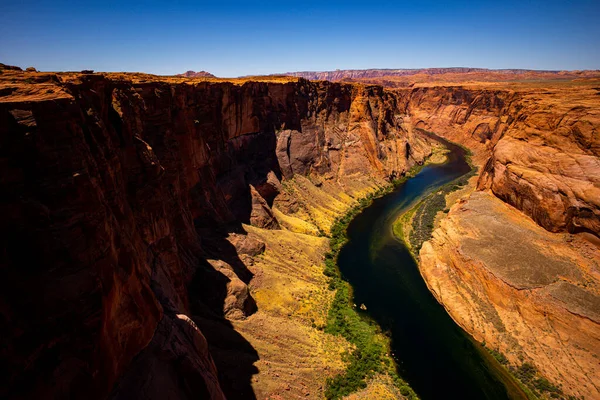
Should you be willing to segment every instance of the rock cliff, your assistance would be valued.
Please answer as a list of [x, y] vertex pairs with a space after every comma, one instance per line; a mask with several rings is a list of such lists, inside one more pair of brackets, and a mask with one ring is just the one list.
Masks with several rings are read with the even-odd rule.
[[[427, 146], [402, 127], [396, 96], [376, 86], [359, 86], [291, 79], [255, 81], [196, 81], [185, 78], [161, 78], [139, 74], [51, 74], [2, 69], [0, 77], [0, 145], [2, 205], [0, 209], [2, 250], [0, 260], [2, 370], [0, 396], [35, 398], [66, 397], [163, 398], [166, 393], [178, 398], [203, 397], [219, 398], [253, 396], [240, 387], [250, 376], [227, 377], [228, 371], [217, 371], [208, 347], [225, 338], [252, 355], [252, 347], [228, 321], [245, 318], [257, 309], [248, 287], [253, 274], [247, 267], [265, 248], [264, 242], [247, 234], [241, 223], [274, 230], [281, 226], [272, 208], [284, 182], [298, 176], [317, 177], [343, 194], [367, 177], [378, 184], [401, 174], [424, 156]], [[283, 194], [278, 201], [283, 209], [294, 209], [300, 200]]]
[[597, 133], [600, 126], [600, 112], [598, 90], [592, 84], [550, 85], [546, 87], [515, 85], [507, 89], [479, 85], [424, 87], [400, 91], [403, 114], [409, 115], [413, 126], [436, 132], [475, 151], [474, 161], [482, 167], [478, 189], [491, 189], [496, 196], [527, 214], [543, 227], [550, 231], [589, 232], [600, 237], [600, 138]]
[[[457, 322], [477, 339], [505, 355], [514, 367], [528, 361], [566, 394], [598, 399], [600, 384], [598, 379], [600, 290], [599, 260], [600, 176], [600, 100], [594, 83], [545, 84], [536, 85], [511, 85], [507, 88], [483, 87], [476, 85], [415, 89], [408, 97], [413, 120], [425, 129], [436, 131], [475, 150], [474, 160], [482, 167], [476, 191], [458, 201], [420, 252], [420, 268], [429, 288]], [[415, 90], [423, 93], [415, 97]]]

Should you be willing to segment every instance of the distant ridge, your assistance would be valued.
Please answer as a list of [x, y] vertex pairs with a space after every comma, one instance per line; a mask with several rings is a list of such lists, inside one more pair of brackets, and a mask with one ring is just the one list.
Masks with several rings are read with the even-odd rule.
[[594, 77], [600, 77], [600, 70], [572, 71], [544, 70], [516, 69], [496, 69], [457, 67], [443, 68], [401, 69], [369, 69], [359, 70], [353, 69], [329, 71], [307, 71], [289, 72], [275, 75], [285, 75], [314, 80], [341, 81], [355, 80], [361, 81], [373, 79], [390, 78], [413, 81], [437, 80], [443, 76], [447, 78], [463, 80], [471, 79], [489, 81], [551, 79], [572, 79]]
[[178, 76], [191, 77], [191, 78], [196, 77], [212, 78], [216, 78], [216, 76], [206, 71], [201, 71], [197, 72], [190, 70], [189, 70], [184, 73], [176, 75]]

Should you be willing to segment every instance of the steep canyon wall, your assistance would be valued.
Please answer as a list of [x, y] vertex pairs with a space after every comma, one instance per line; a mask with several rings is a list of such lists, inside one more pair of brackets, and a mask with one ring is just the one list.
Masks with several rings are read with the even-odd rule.
[[506, 355], [514, 367], [528, 361], [567, 394], [592, 398], [599, 398], [598, 362], [600, 343], [600, 252], [598, 248], [600, 212], [600, 92], [593, 84], [573, 83], [566, 84], [513, 85], [500, 89], [471, 85], [447, 87], [427, 87], [405, 92], [407, 108], [415, 125], [441, 134], [474, 150], [474, 161], [481, 168], [477, 191], [460, 199], [420, 251], [420, 268], [429, 288], [457, 322], [478, 340]]
[[[374, 85], [370, 87], [291, 80], [259, 82], [188, 82], [183, 79], [117, 74], [46, 74], [4, 70], [0, 78], [0, 129], [2, 248], [0, 263], [2, 360], [4, 365], [0, 396], [28, 397], [136, 397], [160, 398], [167, 392], [176, 397], [208, 396], [220, 399], [224, 396], [205, 336], [194, 321], [209, 320], [217, 332], [238, 336], [228, 319], [241, 319], [257, 310], [247, 286], [253, 275], [247, 268], [247, 259], [264, 251], [264, 243], [245, 234], [242, 223], [270, 229], [281, 228], [271, 208], [285, 181], [297, 176], [316, 176], [342, 188], [366, 177], [380, 184], [406, 170], [425, 155], [428, 147], [403, 128], [395, 96]], [[280, 196], [281, 208], [293, 209], [297, 199]]]

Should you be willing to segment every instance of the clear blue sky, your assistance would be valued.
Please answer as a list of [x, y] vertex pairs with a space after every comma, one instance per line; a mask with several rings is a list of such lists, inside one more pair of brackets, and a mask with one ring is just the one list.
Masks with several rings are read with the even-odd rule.
[[307, 70], [444, 67], [459, 66], [497, 68], [564, 69], [600, 69], [600, 0], [582, 1], [417, 1], [329, 0], [300, 2], [286, 1], [243, 2], [222, 0], [218, 2], [186, 1], [95, 1], [0, 0], [0, 62], [24, 67], [31, 66], [46, 71], [93, 69], [99, 71], [140, 71], [161, 74], [173, 74], [190, 70], [206, 70], [220, 76], [233, 76]]

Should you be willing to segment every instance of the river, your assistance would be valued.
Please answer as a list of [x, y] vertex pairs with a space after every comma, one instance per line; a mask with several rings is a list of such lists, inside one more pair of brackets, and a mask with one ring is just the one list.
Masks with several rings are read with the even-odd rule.
[[394, 236], [392, 229], [394, 221], [420, 199], [432, 191], [470, 171], [470, 167], [465, 158], [465, 151], [459, 146], [438, 138], [450, 151], [447, 162], [439, 165], [428, 165], [414, 177], [408, 180], [391, 193], [376, 200], [352, 220], [347, 229], [348, 241], [339, 254], [338, 265], [344, 279], [350, 283], [354, 291], [354, 304], [366, 304], [367, 311], [361, 311], [377, 322], [391, 338], [391, 348], [399, 373], [424, 400], [449, 398], [472, 399], [510, 399], [502, 379], [498, 377], [496, 361], [490, 360], [464, 331], [456, 324], [428, 290], [416, 263], [403, 243]]

